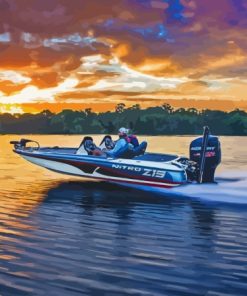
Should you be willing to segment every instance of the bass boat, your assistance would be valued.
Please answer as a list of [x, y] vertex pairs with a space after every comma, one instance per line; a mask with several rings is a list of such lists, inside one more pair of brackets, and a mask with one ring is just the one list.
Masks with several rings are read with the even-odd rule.
[[[117, 155], [113, 157], [106, 154], [101, 155], [92, 153], [97, 148], [91, 137], [85, 137], [79, 148], [47, 147], [41, 147], [39, 143], [32, 140], [24, 139], [9, 142], [14, 146], [13, 151], [18, 154], [26, 160], [32, 163], [58, 173], [87, 178], [91, 178], [125, 185], [157, 188], [171, 188], [193, 182], [203, 183], [214, 182], [214, 177], [215, 171], [221, 160], [221, 149], [218, 137], [211, 135], [208, 127], [204, 127], [204, 131], [203, 136], [197, 138], [191, 142], [189, 150], [189, 158], [171, 154], [150, 153], [145, 151], [148, 143], [144, 142], [134, 149], [126, 148]], [[105, 136], [101, 143], [100, 147], [101, 151], [106, 151], [115, 145], [110, 136]], [[30, 142], [36, 144], [30, 146]]]

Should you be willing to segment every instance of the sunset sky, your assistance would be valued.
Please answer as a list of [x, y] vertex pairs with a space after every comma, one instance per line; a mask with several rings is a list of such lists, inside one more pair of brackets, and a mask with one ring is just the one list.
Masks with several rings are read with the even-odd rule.
[[80, 109], [91, 107], [97, 111], [112, 109], [118, 103], [123, 102], [127, 105], [139, 104], [143, 107], [160, 105], [166, 101], [177, 107], [191, 107], [230, 110], [238, 107], [247, 110], [247, 0], [62, 0], [0, 0], [0, 112], [37, 112], [47, 108], [53, 111], [58, 111], [69, 108]]

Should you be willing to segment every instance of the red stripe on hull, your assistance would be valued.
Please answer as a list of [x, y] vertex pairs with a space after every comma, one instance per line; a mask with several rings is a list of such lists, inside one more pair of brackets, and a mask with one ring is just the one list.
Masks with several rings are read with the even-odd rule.
[[[125, 172], [118, 172], [115, 170], [111, 168], [105, 167], [87, 162], [79, 161], [67, 160], [61, 159], [54, 157], [50, 157], [39, 155], [34, 155], [31, 153], [26, 152], [22, 153], [16, 153], [21, 154], [22, 154], [26, 155], [30, 157], [42, 159], [51, 161], [55, 161], [74, 166], [74, 167], [78, 168], [84, 172], [85, 173], [83, 170], [83, 166], [88, 165], [92, 167], [94, 169], [98, 168], [103, 169], [107, 171], [115, 173], [114, 177], [121, 178], [126, 178], [130, 179], [130, 175], [123, 173]], [[111, 176], [103, 177], [96, 177], [92, 175], [93, 176], [86, 176], [86, 177], [108, 181], [115, 182], [131, 183], [134, 184], [148, 186], [164, 188], [170, 188], [175, 187], [177, 186], [172, 186], [159, 184], [155, 183], [148, 183], [139, 182], [138, 179], [142, 181], [150, 182], [154, 182], [157, 181], [153, 178], [147, 178], [139, 175], [137, 176], [131, 176], [133, 180], [119, 180], [111, 179]], [[182, 185], [185, 183], [178, 182], [174, 182], [167, 180], [161, 179], [156, 182], [160, 183], [162, 182], [173, 185]]]

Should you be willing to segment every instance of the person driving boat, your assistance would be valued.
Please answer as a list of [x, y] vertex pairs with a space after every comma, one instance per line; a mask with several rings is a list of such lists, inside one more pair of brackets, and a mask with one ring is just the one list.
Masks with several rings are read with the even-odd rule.
[[107, 156], [116, 157], [120, 151], [128, 145], [129, 150], [130, 149], [133, 149], [133, 146], [130, 142], [129, 144], [128, 135], [129, 130], [123, 127], [121, 127], [118, 132], [119, 139], [116, 141], [115, 146], [114, 148], [105, 152]]
[[84, 137], [84, 138], [76, 152], [78, 154], [84, 155], [85, 154], [95, 156], [101, 156], [113, 158], [117, 158], [121, 157], [126, 158], [132, 158], [139, 155], [144, 154], [147, 147], [147, 142], [143, 141], [140, 145], [136, 136], [132, 135], [128, 136], [129, 130], [123, 127], [118, 131], [119, 139], [115, 142], [113, 141], [110, 135], [106, 135], [101, 142], [99, 147], [96, 146], [93, 141], [93, 138], [89, 136]]

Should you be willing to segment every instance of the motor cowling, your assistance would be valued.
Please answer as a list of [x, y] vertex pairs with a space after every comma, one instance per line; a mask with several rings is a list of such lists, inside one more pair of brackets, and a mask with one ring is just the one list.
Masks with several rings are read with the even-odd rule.
[[196, 139], [191, 142], [190, 147], [190, 160], [196, 163], [197, 167], [196, 178], [199, 183], [209, 183], [214, 182], [214, 177], [216, 168], [220, 164], [221, 160], [221, 147], [220, 142], [217, 136], [210, 135], [208, 129], [208, 134], [205, 140], [205, 135]]

